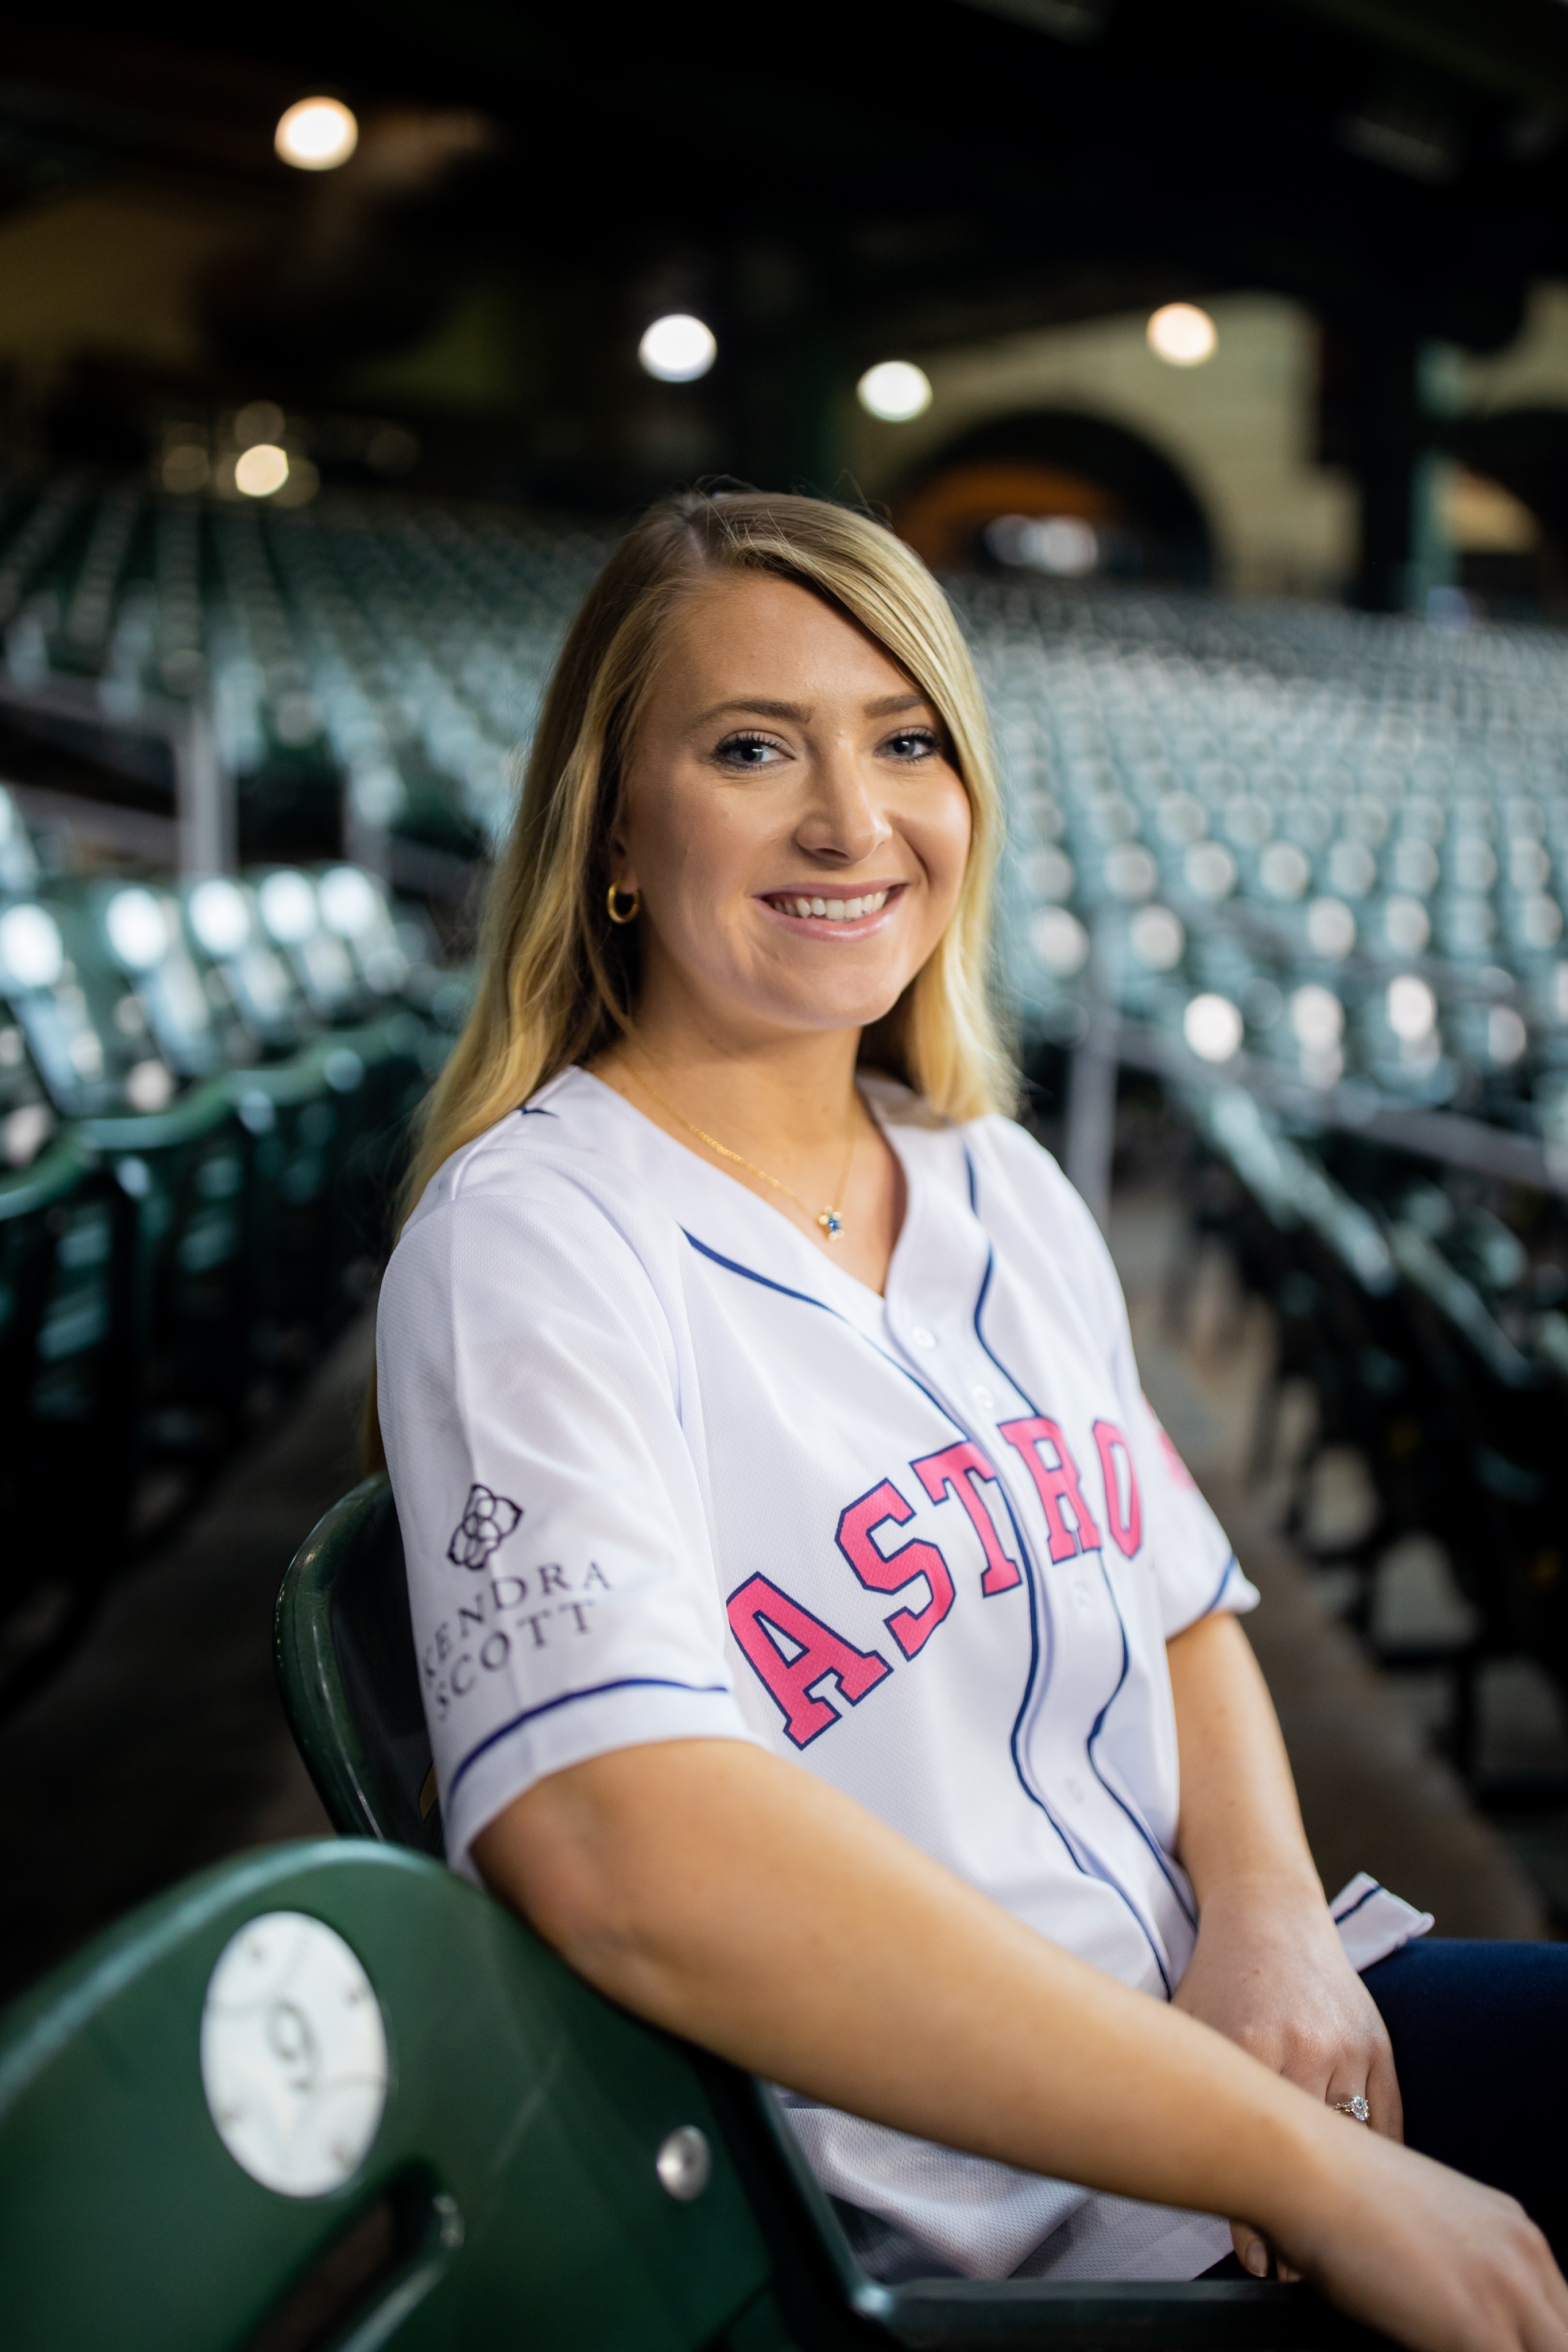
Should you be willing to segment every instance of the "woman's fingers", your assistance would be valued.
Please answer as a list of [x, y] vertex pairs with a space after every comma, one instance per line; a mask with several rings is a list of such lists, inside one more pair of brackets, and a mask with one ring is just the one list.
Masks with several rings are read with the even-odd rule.
[[1265, 2279], [1270, 2275], [1272, 2257], [1266, 2239], [1251, 2223], [1233, 2221], [1230, 2225], [1235, 2253], [1243, 2269], [1255, 2278]]

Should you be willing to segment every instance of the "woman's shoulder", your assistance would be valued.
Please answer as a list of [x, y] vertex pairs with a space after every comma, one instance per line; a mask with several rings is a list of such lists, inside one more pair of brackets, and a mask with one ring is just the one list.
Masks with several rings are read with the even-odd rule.
[[580, 1069], [572, 1067], [451, 1154], [434, 1173], [405, 1223], [399, 1247], [433, 1226], [485, 1226], [500, 1212], [521, 1244], [531, 1234], [555, 1250], [579, 1233], [598, 1234], [608, 1222], [623, 1234], [657, 1223], [653, 1196], [639, 1178], [635, 1152], [629, 1150], [619, 1099]]

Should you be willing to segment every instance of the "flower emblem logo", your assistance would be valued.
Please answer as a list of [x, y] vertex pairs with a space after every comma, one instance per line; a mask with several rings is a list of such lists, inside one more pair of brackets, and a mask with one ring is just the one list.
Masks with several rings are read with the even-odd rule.
[[470, 1489], [462, 1516], [451, 1539], [447, 1556], [453, 1563], [476, 1572], [481, 1570], [497, 1546], [515, 1530], [523, 1515], [522, 1508], [514, 1502], [476, 1483]]

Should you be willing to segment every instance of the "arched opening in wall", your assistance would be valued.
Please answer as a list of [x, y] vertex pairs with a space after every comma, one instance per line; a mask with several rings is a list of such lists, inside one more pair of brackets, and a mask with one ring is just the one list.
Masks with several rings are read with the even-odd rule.
[[1200, 503], [1176, 467], [1149, 443], [1125, 428], [1090, 415], [1062, 410], [1034, 412], [991, 420], [924, 461], [893, 496], [892, 525], [934, 570], [1001, 572], [1082, 580], [1103, 578], [1204, 587], [1213, 579], [1212, 541]]
[[1561, 617], [1568, 607], [1568, 409], [1512, 409], [1454, 420], [1444, 436], [1448, 462], [1438, 469], [1438, 526], [1454, 556], [1458, 585], [1481, 610], [1504, 617]]

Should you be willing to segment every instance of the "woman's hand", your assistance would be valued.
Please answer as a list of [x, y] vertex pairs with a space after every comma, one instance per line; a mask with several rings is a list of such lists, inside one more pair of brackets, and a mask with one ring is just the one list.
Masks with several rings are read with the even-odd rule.
[[[1395, 2141], [1402, 2137], [1402, 2106], [1392, 2052], [1380, 2013], [1346, 1957], [1322, 1895], [1295, 1883], [1228, 1880], [1208, 1889], [1197, 1942], [1174, 2003], [1217, 2030], [1274, 2072], [1331, 2105], [1362, 2095], [1369, 2104], [1372, 2129]], [[1232, 2223], [1237, 2257], [1257, 2276], [1268, 2275], [1270, 2251], [1251, 2224]], [[1347, 2130], [1363, 2128], [1346, 2116]]]
[[[1277, 1718], [1249, 1645], [1234, 1618], [1216, 1613], [1187, 1629], [1167, 1644], [1183, 1781], [1178, 1851], [1200, 1901], [1200, 1933], [1175, 2002], [1242, 2047], [1269, 2069], [1328, 2104], [1364, 2095], [1375, 2132], [1394, 2140], [1402, 2137], [1402, 2108], [1389, 2042], [1375, 2006], [1343, 1954], [1307, 1845]], [[1237, 2256], [1257, 2276], [1268, 2275], [1270, 2252], [1256, 2229], [1232, 2222]], [[1347, 2132], [1364, 2128], [1345, 2116]]]
[[[1351, 2124], [1341, 2158], [1313, 2184], [1327, 2193], [1302, 2196], [1276, 2236], [1295, 2260], [1287, 2275], [1307, 2275], [1326, 2296], [1401, 2343], [1438, 2352], [1562, 2352], [1568, 2345], [1568, 2291], [1542, 2233], [1513, 2200], [1401, 2147], [1391, 2147]], [[1320, 2134], [1320, 2168], [1324, 2151], [1335, 2146]]]

